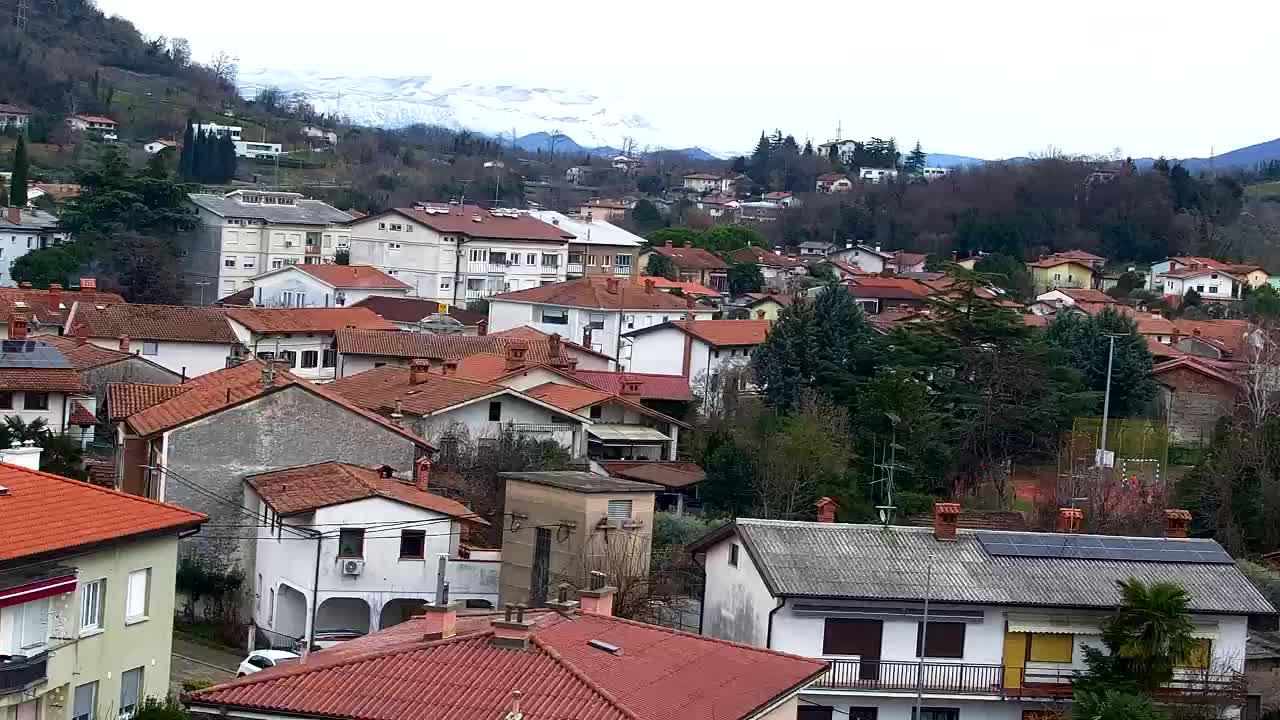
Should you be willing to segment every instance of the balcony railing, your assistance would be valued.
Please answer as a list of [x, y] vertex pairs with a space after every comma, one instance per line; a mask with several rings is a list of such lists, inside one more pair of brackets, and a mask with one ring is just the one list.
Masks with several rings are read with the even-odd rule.
[[0, 655], [0, 695], [21, 691], [46, 680], [48, 659], [47, 652], [32, 656], [14, 655], [10, 656]]
[[614, 269], [614, 275], [630, 276], [631, 272], [631, 265], [616, 265]]
[[584, 267], [582, 263], [577, 263], [571, 262], [567, 264], [567, 272], [570, 274], [584, 274]]
[[[923, 683], [919, 684], [925, 693], [991, 695], [1007, 699], [1064, 699], [1072, 696], [1073, 668], [1049, 669], [983, 664], [917, 662], [913, 661], [831, 660], [828, 672], [813, 683], [814, 689], [860, 691], [915, 691], [923, 674]], [[1215, 673], [1181, 668], [1170, 683], [1155, 692], [1156, 699], [1172, 703], [1206, 703], [1224, 699], [1242, 701], [1246, 694], [1244, 676], [1235, 672]]]

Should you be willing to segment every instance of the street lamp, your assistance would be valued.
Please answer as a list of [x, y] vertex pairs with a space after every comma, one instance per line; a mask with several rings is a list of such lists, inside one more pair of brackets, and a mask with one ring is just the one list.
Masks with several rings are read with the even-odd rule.
[[1099, 467], [1110, 467], [1114, 466], [1114, 461], [1108, 459], [1106, 447], [1109, 412], [1110, 395], [1112, 374], [1114, 359], [1115, 340], [1119, 337], [1125, 337], [1121, 334], [1108, 334], [1109, 346], [1107, 372], [1104, 395], [1104, 405], [1099, 448], [1094, 464]]
[[211, 283], [205, 281], [193, 283], [200, 287], [200, 306], [205, 306], [204, 297], [205, 287]]
[[924, 675], [924, 659], [926, 654], [929, 613], [929, 598], [931, 594], [932, 578], [932, 569], [936, 555], [930, 553], [927, 558], [926, 583], [921, 631], [917, 678], [917, 689], [913, 720], [919, 720], [921, 715]]

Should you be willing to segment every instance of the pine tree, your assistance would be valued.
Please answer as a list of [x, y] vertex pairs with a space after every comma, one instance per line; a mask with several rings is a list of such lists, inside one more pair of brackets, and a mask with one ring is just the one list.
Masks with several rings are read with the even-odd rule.
[[903, 164], [903, 170], [909, 175], [922, 175], [927, 162], [927, 155], [923, 150], [919, 140]]
[[802, 152], [804, 156], [808, 157], [814, 155], [815, 151], [813, 146], [811, 140], [806, 140]]
[[20, 208], [25, 207], [28, 200], [28, 187], [29, 163], [25, 139], [24, 135], [19, 135], [14, 153], [14, 164], [10, 180], [9, 195], [10, 206]]
[[194, 127], [193, 118], [189, 117], [183, 139], [178, 168], [178, 177], [183, 180], [189, 180], [194, 178], [194, 157], [196, 138]]
[[208, 182], [210, 166], [208, 135], [202, 128], [196, 135], [192, 157], [192, 178], [201, 182]]

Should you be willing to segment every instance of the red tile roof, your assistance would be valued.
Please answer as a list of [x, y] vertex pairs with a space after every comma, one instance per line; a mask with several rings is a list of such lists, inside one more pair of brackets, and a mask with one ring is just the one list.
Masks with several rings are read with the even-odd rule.
[[[337, 351], [347, 354], [431, 359], [435, 360], [456, 359], [484, 353], [504, 355], [508, 344], [513, 341], [524, 341], [527, 349], [526, 361], [532, 363], [551, 362], [551, 336], [525, 326], [485, 336], [441, 335], [428, 333], [391, 332], [372, 330], [339, 330], [336, 335]], [[577, 353], [585, 353], [604, 358], [608, 357], [577, 344], [562, 340], [562, 345]]]
[[165, 340], [197, 343], [234, 344], [239, 341], [227, 321], [226, 309], [212, 307], [132, 304], [103, 304], [80, 301], [74, 304], [68, 320], [70, 334], [93, 338], [118, 338], [122, 336], [142, 340]]
[[[527, 353], [526, 357], [529, 362], [546, 363], [553, 361], [550, 350], [550, 340], [552, 335], [541, 331], [530, 326], [525, 325], [491, 333], [488, 336], [502, 339], [506, 341], [515, 340], [522, 340], [526, 342]], [[580, 353], [590, 354], [603, 359], [612, 360], [610, 356], [590, 349], [578, 343], [562, 337], [561, 342], [566, 346]]]
[[1089, 262], [1097, 262], [1104, 261], [1106, 258], [1081, 250], [1076, 249], [1055, 253], [1054, 255], [1061, 258], [1067, 258], [1077, 260], [1083, 260]]
[[501, 386], [432, 373], [425, 381], [415, 385], [410, 382], [411, 368], [384, 366], [339, 379], [329, 386], [332, 390], [358, 406], [374, 412], [391, 412], [396, 406], [396, 400], [400, 401], [401, 413], [417, 415], [426, 415], [497, 394], [517, 392]]
[[151, 532], [180, 530], [197, 527], [207, 519], [204, 515], [185, 509], [59, 476], [0, 463], [0, 485], [8, 489], [8, 493], [0, 497], [0, 513], [5, 518], [0, 524], [0, 561], [77, 548], [96, 543]]
[[116, 293], [100, 292], [93, 290], [63, 290], [52, 294], [48, 290], [16, 288], [0, 288], [0, 318], [7, 318], [15, 313], [33, 317], [42, 324], [64, 327], [66, 317], [76, 302], [111, 304], [125, 302], [122, 296]]
[[1107, 304], [1116, 303], [1116, 300], [1102, 291], [1090, 288], [1076, 288], [1060, 287], [1053, 290], [1061, 293], [1078, 302], [1087, 302]]
[[75, 117], [86, 122], [102, 124], [116, 124], [116, 121], [103, 116], [85, 115], [76, 115]]
[[1165, 317], [1152, 315], [1148, 313], [1138, 313], [1136, 317], [1138, 332], [1144, 335], [1173, 335], [1177, 332], [1177, 327], [1174, 322]]
[[614, 399], [616, 394], [602, 390], [571, 386], [549, 382], [526, 390], [526, 393], [547, 403], [571, 412], [593, 405]]
[[705, 471], [695, 463], [679, 461], [600, 461], [601, 465], [611, 476], [645, 482], [650, 482], [674, 489], [683, 488], [702, 482], [706, 478]]
[[670, 327], [698, 338], [714, 347], [745, 346], [757, 345], [764, 342], [772, 321], [753, 319], [751, 320], [699, 320], [691, 322], [686, 320], [672, 321], [628, 332], [625, 336], [634, 336]]
[[111, 421], [122, 420], [147, 408], [186, 392], [187, 388], [181, 385], [170, 385], [135, 383], [123, 383], [111, 382], [107, 388], [107, 405]]
[[843, 179], [847, 179], [847, 176], [843, 174], [829, 173], [820, 175], [816, 178], [818, 182], [826, 182], [828, 183], [837, 181]]
[[793, 301], [791, 296], [779, 293], [746, 293], [743, 295], [751, 300], [745, 307], [751, 307], [769, 301], [775, 302], [782, 307], [788, 307], [792, 305]]
[[483, 238], [564, 243], [576, 237], [571, 233], [524, 213], [509, 215], [496, 215], [491, 211], [472, 205], [464, 206], [430, 206], [435, 212], [413, 208], [399, 208], [365, 218], [360, 222], [366, 222], [377, 219], [389, 213], [396, 213], [431, 228], [439, 233], [461, 235], [467, 238]]
[[411, 290], [412, 286], [397, 279], [372, 266], [365, 265], [311, 264], [290, 265], [289, 267], [305, 273], [336, 288]]
[[894, 261], [899, 268], [908, 267], [913, 267], [925, 262], [928, 258], [928, 254], [898, 251], [895, 256]]
[[723, 295], [715, 290], [707, 287], [695, 282], [675, 281], [662, 277], [647, 277], [643, 280], [653, 280], [656, 289], [678, 289], [686, 295], [691, 295], [715, 298], [719, 298]]
[[380, 317], [371, 310], [363, 307], [343, 308], [307, 308], [285, 309], [251, 308], [229, 308], [223, 310], [230, 319], [257, 333], [334, 332], [341, 329], [398, 330], [398, 326]]
[[58, 349], [71, 365], [80, 371], [102, 366], [136, 357], [132, 354], [98, 346], [71, 336], [42, 335], [38, 337], [39, 341]]
[[86, 408], [79, 402], [72, 402], [71, 411], [68, 420], [70, 424], [80, 426], [92, 426], [97, 424], [97, 419], [95, 415]]
[[[439, 302], [412, 297], [372, 296], [350, 306], [367, 308], [389, 321], [401, 323], [414, 323], [439, 312]], [[474, 312], [461, 308], [449, 306], [447, 312], [449, 316], [461, 322], [464, 326], [473, 327], [486, 318], [486, 314]]]
[[593, 386], [614, 394], [621, 393], [622, 378], [628, 377], [641, 382], [641, 400], [650, 400], [690, 401], [692, 397], [688, 378], [678, 375], [591, 370], [579, 370], [573, 372], [576, 377]]
[[[421, 617], [318, 653], [307, 662], [281, 666], [193, 694], [191, 704], [204, 708], [231, 707], [337, 719], [372, 720], [501, 718], [511, 708], [511, 692], [519, 689], [523, 720], [671, 720], [675, 718], [713, 718], [737, 720], [753, 717], [771, 704], [808, 684], [828, 668], [825, 662], [605, 616], [577, 613], [536, 613], [528, 649], [514, 650], [494, 646], [489, 622], [497, 617], [459, 618], [458, 636], [444, 640], [424, 641], [425, 622]], [[622, 648], [617, 654], [591, 646], [594, 639]]]
[[1067, 264], [1072, 264], [1091, 271], [1094, 269], [1088, 260], [1058, 256], [1049, 256], [1027, 264], [1032, 267], [1045, 268], [1058, 267]]
[[772, 267], [795, 268], [804, 267], [804, 263], [796, 259], [791, 258], [757, 247], [747, 247], [733, 252], [729, 257], [737, 263], [753, 263]]
[[279, 515], [287, 516], [363, 499], [382, 497], [478, 524], [489, 524], [461, 503], [417, 488], [411, 483], [394, 478], [384, 478], [377, 468], [369, 468], [333, 461], [328, 461], [247, 476], [246, 480], [259, 496]]
[[713, 308], [696, 303], [690, 309], [687, 299], [664, 292], [646, 292], [642, 284], [618, 280], [616, 292], [609, 292], [608, 278], [600, 276], [589, 276], [564, 282], [491, 296], [490, 301], [511, 301], [564, 306], [613, 310], [671, 310], [675, 312], [693, 310], [711, 313]]
[[678, 269], [685, 270], [727, 270], [730, 266], [712, 253], [702, 248], [688, 247], [655, 246], [650, 249], [669, 258]]
[[29, 368], [16, 367], [12, 368], [0, 368], [0, 390], [10, 391], [63, 392], [87, 392], [89, 388], [82, 381], [79, 371], [73, 367], [69, 368]]
[[1234, 274], [1235, 270], [1229, 271], [1225, 269], [1209, 267], [1188, 267], [1169, 271], [1160, 274], [1160, 277], [1183, 278], [1188, 278], [1214, 274], [1224, 275], [1232, 279], [1239, 280], [1239, 278]]
[[834, 258], [824, 260], [832, 265], [846, 274], [858, 276], [869, 276], [873, 274], [863, 270], [859, 266]]
[[1159, 342], [1155, 337], [1147, 336], [1148, 349], [1157, 362], [1169, 359], [1174, 359], [1188, 355], [1183, 351], [1178, 349], [1172, 345], [1169, 345]]
[[1218, 342], [1229, 354], [1238, 355], [1244, 352], [1246, 335], [1250, 332], [1250, 323], [1246, 320], [1212, 320], [1200, 321], [1180, 319], [1176, 322], [1177, 334], [1183, 337], [1202, 337]]
[[868, 276], [855, 278], [848, 281], [846, 285], [850, 294], [858, 298], [870, 298], [912, 300], [922, 300], [934, 294], [934, 289], [928, 285], [920, 281], [902, 278], [883, 278], [876, 276]]
[[1156, 377], [1181, 368], [1188, 369], [1224, 383], [1239, 386], [1241, 381], [1234, 376], [1217, 368], [1211, 366], [1197, 357], [1188, 355], [1155, 364], [1152, 369], [1152, 374]]

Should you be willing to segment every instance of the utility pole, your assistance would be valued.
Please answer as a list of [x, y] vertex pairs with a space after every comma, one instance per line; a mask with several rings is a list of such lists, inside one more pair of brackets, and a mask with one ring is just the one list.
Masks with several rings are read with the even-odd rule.
[[1109, 349], [1107, 371], [1104, 396], [1104, 409], [1103, 413], [1099, 449], [1095, 464], [1100, 467], [1108, 467], [1114, 464], [1107, 461], [1106, 449], [1111, 385], [1114, 356], [1115, 340], [1120, 335], [1109, 334]]
[[924, 658], [926, 653], [929, 615], [929, 599], [931, 594], [932, 576], [932, 568], [936, 555], [930, 553], [927, 559], [926, 582], [919, 654], [915, 708], [913, 712], [913, 718], [918, 720], [921, 716], [921, 712], [924, 678]]

